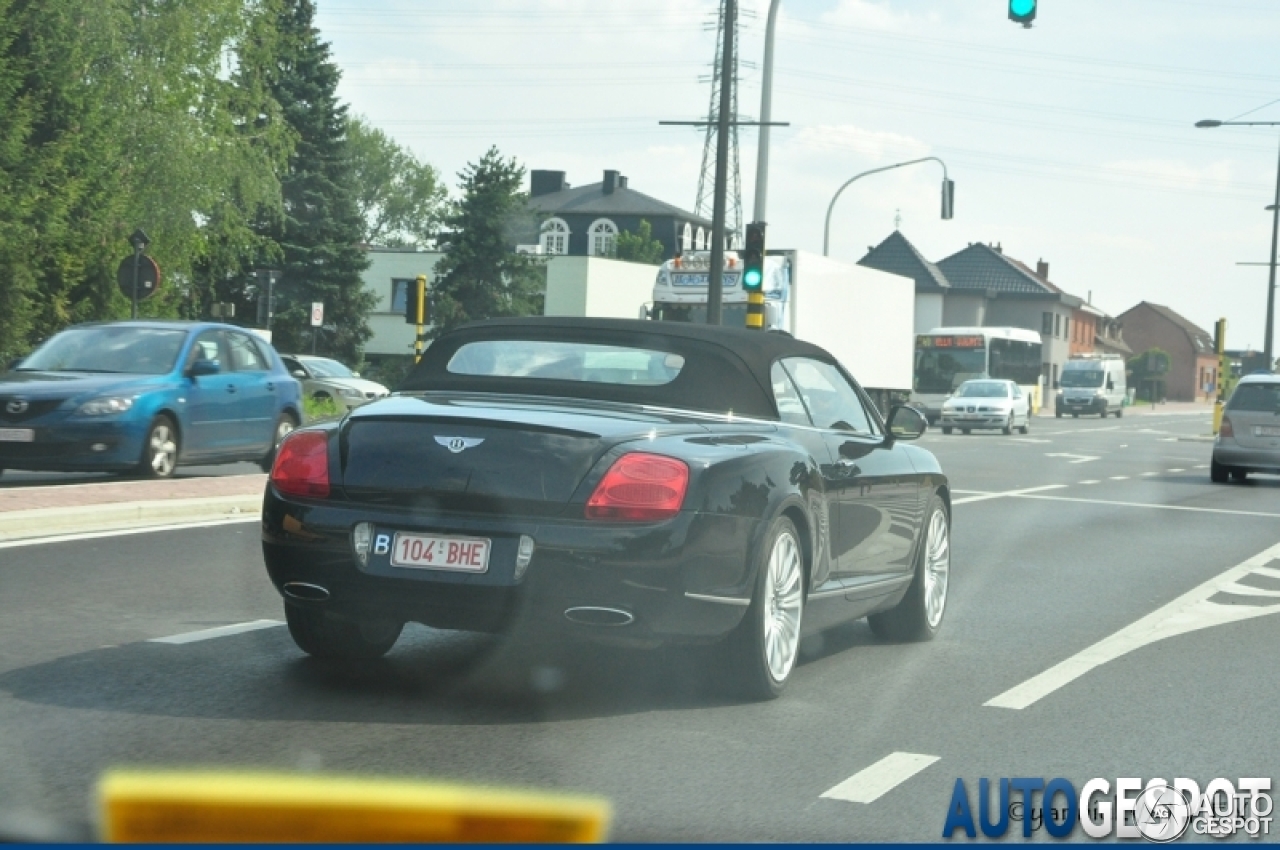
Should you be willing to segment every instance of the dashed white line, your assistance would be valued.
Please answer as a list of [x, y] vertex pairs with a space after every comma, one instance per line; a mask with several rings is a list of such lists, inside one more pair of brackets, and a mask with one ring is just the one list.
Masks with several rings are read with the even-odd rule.
[[1276, 545], [1208, 580], [1153, 612], [1032, 678], [987, 701], [986, 706], [1019, 709], [1027, 707], [1101, 665], [1148, 644], [1167, 638], [1210, 627], [1280, 612], [1280, 605], [1219, 605], [1208, 600], [1221, 591], [1258, 596], [1270, 596], [1277, 593], [1239, 585], [1236, 580], [1251, 572], [1278, 572], [1264, 566], [1280, 554], [1280, 545]]
[[1192, 512], [1267, 518], [1280, 518], [1280, 513], [1199, 507], [1193, 506], [1144, 503], [1099, 499], [1091, 499], [1043, 495], [1028, 492], [1003, 494], [1015, 498], [1034, 499], [1088, 504]]
[[281, 621], [264, 619], [179, 634], [165, 637], [151, 639], [147, 642], [175, 645], [180, 645], [280, 626], [285, 624]]
[[1091, 485], [1100, 483], [1100, 480], [1084, 480], [1077, 483], [1084, 485]]
[[1210, 464], [1200, 464], [1193, 467], [1196, 469], [1205, 469], [1209, 468]]
[[1171, 468], [1166, 471], [1169, 473], [1180, 473], [1186, 470], [1182, 468]]
[[1109, 480], [1114, 480], [1119, 481], [1124, 480], [1128, 480], [1129, 476], [1120, 475], [1122, 476], [1111, 476]]
[[1148, 477], [1158, 475], [1159, 473], [1155, 471], [1149, 471], [1141, 473], [1141, 477]]
[[941, 758], [937, 756], [900, 752], [894, 752], [821, 794], [821, 798], [868, 804], [872, 802], [937, 761]]

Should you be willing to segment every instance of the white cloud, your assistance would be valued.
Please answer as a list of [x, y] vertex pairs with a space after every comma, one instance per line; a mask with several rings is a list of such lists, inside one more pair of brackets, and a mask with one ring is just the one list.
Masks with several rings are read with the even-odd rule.
[[833, 152], [857, 152], [875, 160], [916, 158], [928, 155], [930, 146], [910, 136], [892, 132], [870, 130], [849, 124], [837, 125], [818, 125], [801, 129], [786, 145], [800, 151], [810, 153]]

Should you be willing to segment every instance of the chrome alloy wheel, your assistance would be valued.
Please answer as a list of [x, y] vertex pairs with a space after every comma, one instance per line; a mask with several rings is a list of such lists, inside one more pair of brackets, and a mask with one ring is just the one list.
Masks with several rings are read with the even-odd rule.
[[949, 550], [949, 526], [945, 511], [939, 507], [934, 512], [930, 521], [926, 543], [924, 570], [923, 569], [925, 614], [930, 629], [936, 629], [940, 623], [945, 609], [948, 585], [950, 557]]
[[775, 540], [767, 565], [767, 575], [763, 588], [764, 646], [769, 673], [775, 682], [784, 682], [793, 667], [798, 651], [802, 610], [803, 572], [799, 544], [791, 532], [783, 531]]
[[173, 429], [167, 422], [161, 421], [154, 425], [150, 432], [149, 439], [149, 460], [152, 473], [158, 477], [167, 477], [171, 475], [176, 465], [178, 446]]

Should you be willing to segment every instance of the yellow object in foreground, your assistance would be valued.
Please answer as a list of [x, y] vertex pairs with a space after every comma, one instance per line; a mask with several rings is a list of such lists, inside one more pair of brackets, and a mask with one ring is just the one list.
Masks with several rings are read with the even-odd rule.
[[578, 842], [597, 842], [605, 840], [612, 809], [604, 799], [424, 782], [281, 774], [153, 771], [115, 771], [104, 776], [99, 785], [102, 837], [107, 842]]

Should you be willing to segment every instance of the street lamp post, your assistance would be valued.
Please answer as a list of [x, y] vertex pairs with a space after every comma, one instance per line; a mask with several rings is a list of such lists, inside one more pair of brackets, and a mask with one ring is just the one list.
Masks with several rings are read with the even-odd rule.
[[140, 270], [140, 261], [150, 243], [149, 237], [139, 227], [130, 235], [129, 240], [134, 250], [131, 305], [131, 319], [138, 319], [138, 293]]
[[831, 215], [836, 202], [845, 189], [854, 182], [866, 176], [928, 161], [938, 162], [943, 168], [944, 179], [943, 184], [944, 200], [943, 219], [950, 218], [950, 184], [945, 163], [940, 158], [930, 156], [869, 170], [856, 175], [841, 185], [834, 195], [828, 207], [825, 220], [824, 231], [823, 256], [829, 256], [829, 243]]
[[[1267, 291], [1264, 350], [1268, 370], [1272, 369], [1274, 364], [1273, 354], [1274, 308], [1276, 280], [1278, 237], [1280, 237], [1280, 162], [1278, 162], [1274, 204], [1267, 208], [1273, 210], [1273, 229], [1269, 264], [1269, 278]], [[1224, 126], [1280, 126], [1280, 122], [1250, 122], [1203, 120], [1197, 122], [1195, 126], [1199, 128], [1214, 128]]]
[[777, 14], [780, 0], [771, 0], [766, 22], [764, 59], [762, 69], [762, 83], [755, 191], [753, 221], [760, 222], [768, 221], [766, 214], [771, 113], [771, 97], [774, 57], [774, 42]]

